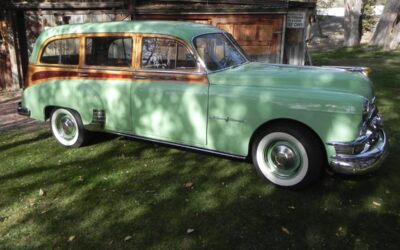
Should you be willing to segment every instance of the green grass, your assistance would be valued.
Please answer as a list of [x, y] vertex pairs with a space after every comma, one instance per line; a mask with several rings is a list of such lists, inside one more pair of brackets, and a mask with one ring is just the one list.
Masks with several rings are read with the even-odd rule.
[[[340, 176], [325, 176], [321, 182], [305, 190], [293, 191], [278, 188], [261, 180], [251, 164], [224, 159], [121, 138], [109, 137], [90, 146], [78, 149], [66, 149], [57, 145], [48, 129], [42, 129], [31, 132], [8, 132], [0, 134], [0, 249], [36, 248], [41, 249], [83, 249], [112, 248], [141, 249], [335, 249], [398, 249], [400, 226], [400, 170], [396, 164], [400, 162], [399, 133], [400, 116], [400, 52], [383, 52], [369, 48], [357, 48], [314, 53], [314, 61], [320, 65], [359, 65], [370, 66], [373, 70], [371, 77], [376, 85], [379, 107], [385, 118], [391, 145], [391, 153], [381, 169], [372, 175], [354, 178], [347, 178]], [[193, 182], [191, 189], [184, 186], [187, 182]], [[38, 195], [40, 188], [46, 193], [42, 196]], [[187, 234], [188, 228], [195, 229], [193, 233]], [[73, 235], [75, 239], [69, 243], [68, 238]], [[130, 240], [124, 241], [126, 236], [132, 236]]]

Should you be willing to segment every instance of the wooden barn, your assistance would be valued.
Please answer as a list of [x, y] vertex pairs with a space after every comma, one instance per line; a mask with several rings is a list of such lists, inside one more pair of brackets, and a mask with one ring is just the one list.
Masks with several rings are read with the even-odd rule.
[[303, 65], [305, 60], [305, 41], [308, 37], [315, 10], [316, 0], [304, 1], [274, 0], [156, 0], [152, 1], [142, 0], [109, 1], [89, 0], [74, 1], [46, 0], [20, 1], [2, 0], [0, 4], [0, 91], [19, 89], [22, 85], [33, 43], [42, 30], [53, 26], [71, 23], [100, 22], [119, 20], [182, 20], [213, 25], [231, 33], [252, 60], [280, 63]]

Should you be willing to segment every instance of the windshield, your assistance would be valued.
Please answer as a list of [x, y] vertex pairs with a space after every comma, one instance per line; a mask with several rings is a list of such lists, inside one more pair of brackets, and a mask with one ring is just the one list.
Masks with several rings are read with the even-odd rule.
[[238, 49], [230, 39], [228, 39], [226, 35], [222, 33], [214, 33], [212, 34], [207, 34], [198, 36], [194, 40], [194, 45], [199, 55], [202, 59], [206, 66], [208, 70], [213, 71], [221, 70], [226, 68], [235, 66], [240, 65], [248, 61], [243, 54]]

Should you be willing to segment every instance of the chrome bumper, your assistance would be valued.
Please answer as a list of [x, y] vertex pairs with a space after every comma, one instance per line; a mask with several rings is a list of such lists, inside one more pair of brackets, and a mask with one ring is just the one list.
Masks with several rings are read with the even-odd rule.
[[24, 107], [23, 107], [21, 102], [19, 102], [17, 108], [17, 113], [20, 115], [26, 116], [30, 116], [30, 110]]
[[357, 154], [337, 154], [331, 157], [330, 161], [330, 165], [333, 171], [337, 173], [348, 174], [361, 174], [370, 172], [380, 167], [381, 163], [383, 162], [386, 157], [388, 153], [388, 143], [386, 135], [383, 130], [379, 130], [377, 140], [372, 147], [371, 147], [365, 152]]

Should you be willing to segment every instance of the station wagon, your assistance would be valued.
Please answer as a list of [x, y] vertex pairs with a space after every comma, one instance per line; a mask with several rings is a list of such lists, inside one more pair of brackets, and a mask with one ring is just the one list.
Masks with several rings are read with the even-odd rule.
[[302, 187], [317, 181], [325, 168], [344, 174], [360, 174], [370, 172], [380, 166], [388, 151], [387, 140], [377, 108], [372, 84], [367, 76], [365, 68], [349, 67], [319, 67], [280, 65], [249, 61], [244, 52], [229, 33], [208, 25], [167, 21], [133, 21], [129, 22], [91, 23], [59, 26], [43, 31], [35, 43], [30, 59], [28, 74], [18, 112], [34, 119], [43, 121], [50, 120], [51, 131], [58, 143], [68, 147], [79, 147], [88, 142], [88, 131], [103, 131], [221, 155], [251, 160], [262, 177], [279, 186]]

